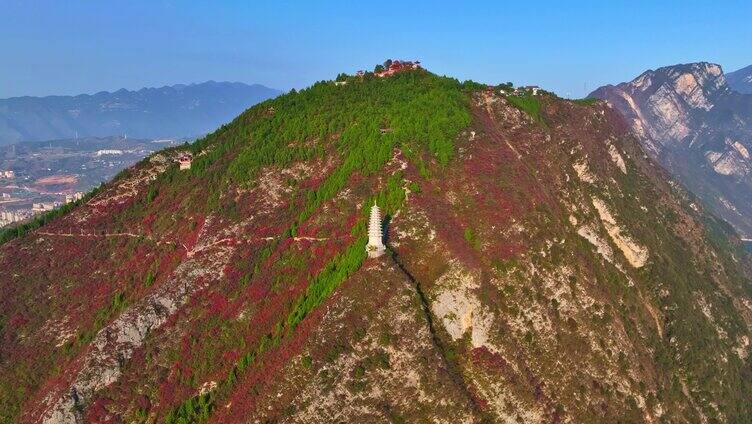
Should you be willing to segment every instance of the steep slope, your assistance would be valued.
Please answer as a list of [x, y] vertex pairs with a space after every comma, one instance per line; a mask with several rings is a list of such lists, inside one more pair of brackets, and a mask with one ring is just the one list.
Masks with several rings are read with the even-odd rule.
[[644, 73], [631, 82], [601, 87], [589, 96], [606, 100], [623, 114], [649, 154], [656, 158], [672, 175], [709, 205], [716, 214], [724, 218], [746, 237], [752, 236], [752, 164], [749, 151], [752, 147], [752, 95], [738, 93], [730, 90], [720, 66], [706, 62], [661, 68]]
[[727, 73], [726, 78], [728, 84], [731, 89], [736, 91], [740, 93], [752, 94], [752, 65], [746, 67], [733, 72]]
[[[171, 149], [146, 159], [67, 214], [0, 246], [1, 290], [0, 404], [9, 405], [0, 418], [13, 422], [133, 421], [138, 422], [496, 422], [658, 422], [739, 421], [750, 414], [749, 343], [752, 315], [746, 255], [726, 227], [711, 218], [646, 157], [617, 115], [603, 104], [580, 104], [551, 97], [510, 97], [421, 71], [408, 71], [385, 79], [351, 77], [343, 87], [324, 82], [261, 104], [191, 147], [195, 156], [190, 171], [179, 171], [171, 159], [179, 152]], [[366, 217], [374, 200], [385, 210], [389, 253], [379, 258], [366, 259]]]
[[115, 92], [100, 92], [93, 95], [35, 97], [19, 97], [0, 100], [0, 145], [24, 141], [38, 141], [90, 136], [100, 137], [125, 134], [138, 138], [171, 137], [176, 138], [196, 136], [212, 131], [233, 118], [243, 110], [261, 101], [278, 95], [279, 91], [259, 85], [210, 81], [199, 84], [165, 86], [160, 88], [144, 88], [137, 91], [119, 90]]

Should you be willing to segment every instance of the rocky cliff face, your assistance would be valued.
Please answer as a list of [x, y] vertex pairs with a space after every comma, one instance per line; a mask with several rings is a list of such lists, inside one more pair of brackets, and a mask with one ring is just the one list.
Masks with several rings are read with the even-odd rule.
[[660, 162], [682, 183], [709, 205], [716, 214], [729, 221], [745, 236], [752, 236], [752, 186], [750, 154], [752, 147], [752, 95], [742, 94], [730, 89], [720, 66], [708, 62], [666, 67], [645, 72], [631, 82], [599, 88], [589, 96], [605, 100], [623, 114], [648, 153]]
[[[417, 70], [385, 79], [351, 78], [344, 87], [325, 83], [256, 106], [214, 134], [190, 147], [195, 157], [190, 171], [178, 171], [173, 149], [148, 158], [69, 213], [0, 246], [0, 306], [0, 417], [7, 422], [446, 422], [739, 422], [751, 415], [749, 342], [752, 335], [752, 293], [746, 255], [727, 227], [710, 216], [645, 154], [619, 116], [603, 103], [587, 104], [542, 97], [508, 97]], [[385, 210], [388, 253], [378, 258], [366, 258], [368, 206], [375, 202]]]

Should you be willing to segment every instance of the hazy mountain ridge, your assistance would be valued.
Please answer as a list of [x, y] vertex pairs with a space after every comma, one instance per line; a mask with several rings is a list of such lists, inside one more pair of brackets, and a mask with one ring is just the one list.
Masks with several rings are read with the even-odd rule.
[[720, 66], [708, 62], [665, 67], [648, 71], [629, 82], [598, 88], [590, 96], [606, 100], [623, 114], [648, 152], [662, 163], [676, 178], [711, 206], [715, 213], [727, 220], [746, 236], [752, 235], [752, 182], [750, 152], [752, 148], [752, 95], [740, 93], [731, 89]]
[[752, 65], [743, 68], [726, 74], [726, 79], [730, 88], [741, 93], [752, 94]]
[[128, 135], [137, 138], [180, 138], [200, 135], [212, 131], [252, 105], [279, 94], [281, 92], [256, 84], [250, 84], [210, 81], [198, 84], [181, 84], [156, 88], [145, 88], [135, 91], [121, 89], [114, 92], [100, 92], [92, 95], [31, 97], [18, 97], [0, 100], [0, 145], [21, 141], [38, 141], [79, 137], [96, 136]]
[[[195, 144], [156, 153], [125, 172], [71, 212], [0, 246], [0, 336], [0, 418], [10, 421], [60, 423], [83, 421], [164, 422], [440, 422], [739, 422], [750, 415], [752, 294], [745, 254], [728, 226], [711, 216], [644, 153], [623, 119], [603, 102], [572, 102], [548, 94], [516, 96], [416, 70], [381, 79], [348, 77], [344, 86], [327, 82], [262, 103]], [[390, 251], [380, 258], [366, 259], [366, 220], [374, 202], [383, 207]], [[188, 149], [194, 156], [190, 170], [179, 171], [174, 159]]]

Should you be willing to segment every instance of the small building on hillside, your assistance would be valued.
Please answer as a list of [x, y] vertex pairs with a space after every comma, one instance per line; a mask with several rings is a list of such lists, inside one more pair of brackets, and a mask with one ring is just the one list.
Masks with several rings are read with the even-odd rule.
[[192, 155], [189, 154], [189, 153], [185, 153], [180, 155], [178, 159], [179, 167], [180, 170], [187, 170], [191, 168], [192, 159]]
[[515, 91], [519, 91], [521, 95], [522, 94], [530, 94], [534, 96], [538, 95], [540, 90], [541, 90], [539, 86], [522, 86], [524, 87], [520, 87]]

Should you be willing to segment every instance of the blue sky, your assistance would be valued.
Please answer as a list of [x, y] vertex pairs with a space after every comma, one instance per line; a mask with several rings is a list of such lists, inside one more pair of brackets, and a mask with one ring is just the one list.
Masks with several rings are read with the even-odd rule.
[[281, 89], [304, 87], [317, 80], [333, 78], [338, 72], [369, 68], [387, 58], [419, 59], [433, 72], [490, 83], [512, 81], [516, 84], [537, 84], [563, 95], [579, 97], [600, 85], [629, 80], [648, 68], [702, 60], [720, 63], [727, 72], [752, 64], [752, 1], [713, 2], [627, 1], [448, 2], [390, 1], [210, 1], [0, 0], [0, 96], [72, 94], [210, 80], [258, 83]]

